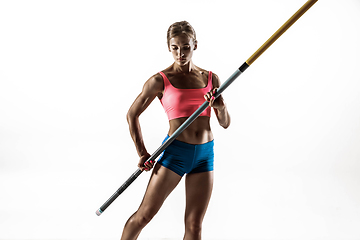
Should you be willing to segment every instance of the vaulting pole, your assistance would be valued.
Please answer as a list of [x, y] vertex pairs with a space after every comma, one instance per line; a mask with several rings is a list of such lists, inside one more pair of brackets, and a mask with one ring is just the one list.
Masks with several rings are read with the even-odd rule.
[[[296, 13], [275, 32], [255, 53], [234, 72], [218, 89], [214, 96], [216, 98], [242, 73], [264, 52], [289, 28], [309, 9], [318, 1], [316, 0], [308, 0]], [[209, 102], [205, 101], [175, 132], [151, 155], [147, 162], [154, 160], [181, 134], [209, 105]], [[113, 195], [95, 212], [99, 217], [111, 203], [142, 173], [141, 169], [137, 169]]]

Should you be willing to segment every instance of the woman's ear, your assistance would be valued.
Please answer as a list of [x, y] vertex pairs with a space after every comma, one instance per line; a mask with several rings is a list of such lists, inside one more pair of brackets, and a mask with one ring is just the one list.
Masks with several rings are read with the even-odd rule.
[[194, 50], [198, 49], [197, 48], [197, 40], [195, 40], [194, 45]]

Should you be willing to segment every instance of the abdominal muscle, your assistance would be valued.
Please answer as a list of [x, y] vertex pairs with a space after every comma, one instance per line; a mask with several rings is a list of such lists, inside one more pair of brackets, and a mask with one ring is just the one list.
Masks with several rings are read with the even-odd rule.
[[[176, 139], [180, 141], [185, 142], [191, 144], [201, 144], [209, 142], [213, 140], [213, 135], [211, 131], [210, 124], [210, 118], [206, 116], [200, 116], [191, 123]], [[184, 118], [179, 118], [170, 120], [169, 123], [170, 124], [169, 135], [170, 137], [187, 119], [187, 117], [182, 117]]]

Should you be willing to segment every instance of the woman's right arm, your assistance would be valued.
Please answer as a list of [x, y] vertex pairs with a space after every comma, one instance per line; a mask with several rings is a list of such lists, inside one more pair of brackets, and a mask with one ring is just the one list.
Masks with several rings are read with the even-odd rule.
[[140, 114], [146, 109], [155, 98], [157, 96], [162, 93], [164, 87], [163, 80], [160, 74], [156, 74], [150, 78], [144, 85], [142, 91], [135, 100], [128, 111], [127, 116], [127, 120], [129, 127], [130, 133], [135, 145], [138, 154], [140, 159], [138, 166], [141, 170], [145, 170], [149, 170], [152, 166], [152, 164], [148, 165], [147, 169], [143, 165], [144, 163], [150, 156], [146, 149], [143, 139], [140, 126], [139, 119]]

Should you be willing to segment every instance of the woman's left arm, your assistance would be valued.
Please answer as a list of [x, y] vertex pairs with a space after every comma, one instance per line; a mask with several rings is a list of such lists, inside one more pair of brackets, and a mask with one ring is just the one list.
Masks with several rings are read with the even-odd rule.
[[213, 73], [212, 77], [213, 89], [205, 95], [204, 96], [205, 100], [209, 102], [209, 106], [214, 108], [215, 113], [219, 123], [225, 129], [229, 127], [230, 123], [230, 116], [227, 109], [225, 102], [221, 94], [216, 100], [214, 96], [213, 96], [216, 92], [216, 91], [220, 86], [220, 81], [217, 75]]

